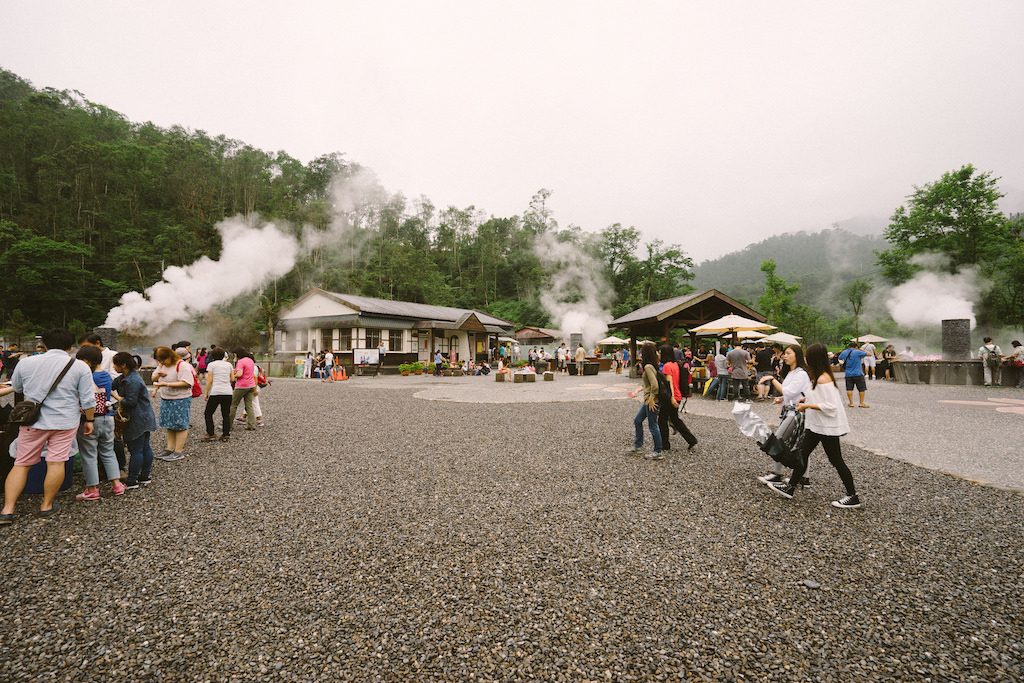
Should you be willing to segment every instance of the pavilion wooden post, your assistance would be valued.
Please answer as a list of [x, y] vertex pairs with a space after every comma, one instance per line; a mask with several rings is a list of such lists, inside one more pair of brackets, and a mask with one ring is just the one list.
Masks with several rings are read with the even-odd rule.
[[630, 336], [630, 360], [628, 370], [628, 376], [633, 377], [632, 368], [636, 366], [637, 358], [637, 347], [636, 338], [632, 328], [631, 327], [629, 332]]
[[694, 332], [689, 332], [691, 342], [690, 347], [692, 353], [696, 356], [697, 350], [697, 336]]

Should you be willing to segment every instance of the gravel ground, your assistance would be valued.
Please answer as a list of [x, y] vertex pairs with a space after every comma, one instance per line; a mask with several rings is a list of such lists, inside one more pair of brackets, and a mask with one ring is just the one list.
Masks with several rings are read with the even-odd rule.
[[[960, 476], [969, 480], [1024, 492], [1024, 449], [1021, 444], [1024, 433], [1024, 390], [996, 387], [899, 384], [875, 380], [868, 382], [868, 409], [847, 409], [852, 431], [846, 441], [877, 453], [900, 459], [910, 463]], [[691, 413], [728, 418], [733, 403], [696, 399], [689, 402], [687, 408]], [[770, 421], [778, 413], [777, 408], [768, 403], [754, 403], [755, 410]]]
[[[5, 584], [0, 596], [0, 680], [442, 680], [880, 680], [1020, 680], [1023, 676], [1024, 496], [968, 482], [850, 447], [844, 450], [867, 506], [861, 511], [838, 511], [827, 504], [841, 494], [838, 478], [819, 457], [814, 487], [786, 502], [755, 481], [766, 461], [731, 425], [713, 417], [691, 416], [688, 422], [702, 440], [697, 453], [655, 462], [627, 456], [634, 403], [625, 400], [495, 403], [418, 399], [408, 385], [365, 379], [338, 385], [278, 381], [263, 399], [269, 426], [225, 444], [190, 444], [188, 460], [156, 465], [153, 487], [97, 503], [72, 503], [51, 522], [23, 515], [12, 529], [0, 529]], [[18, 507], [25, 514], [39, 499], [29, 496]]]

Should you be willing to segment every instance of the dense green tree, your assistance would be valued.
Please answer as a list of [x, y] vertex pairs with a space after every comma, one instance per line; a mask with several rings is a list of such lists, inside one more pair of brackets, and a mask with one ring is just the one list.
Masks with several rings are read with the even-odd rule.
[[783, 278], [776, 274], [777, 265], [773, 259], [762, 261], [760, 269], [764, 275], [764, 290], [758, 302], [758, 310], [770, 320], [784, 327], [783, 323], [789, 321], [796, 305], [794, 297], [801, 287], [796, 284], [790, 284]]
[[860, 314], [863, 308], [865, 299], [873, 288], [873, 284], [864, 279], [857, 279], [847, 284], [843, 289], [843, 294], [845, 298], [850, 304], [853, 315], [853, 319], [854, 323], [853, 328], [855, 336], [859, 336], [859, 324]]
[[974, 265], [999, 256], [1007, 236], [1006, 220], [998, 207], [998, 200], [1003, 196], [997, 186], [997, 179], [987, 172], [977, 172], [972, 165], [968, 164], [955, 171], [945, 173], [938, 181], [916, 188], [906, 203], [895, 210], [884, 235], [893, 247], [878, 259], [884, 275], [895, 283], [905, 281], [917, 268], [911, 261], [916, 254], [940, 254], [947, 259], [949, 271], [955, 273], [963, 266]]

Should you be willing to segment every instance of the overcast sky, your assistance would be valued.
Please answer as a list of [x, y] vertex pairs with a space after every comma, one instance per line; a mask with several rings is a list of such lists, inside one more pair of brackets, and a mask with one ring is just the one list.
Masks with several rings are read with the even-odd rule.
[[876, 218], [879, 226], [912, 189], [968, 162], [1002, 177], [1006, 210], [1024, 210], [1024, 2], [762, 2], [362, 2], [5, 2], [0, 17], [0, 65], [41, 86], [73, 89], [136, 120], [206, 130], [307, 160], [336, 150], [374, 170], [386, 189], [427, 196], [438, 206], [473, 204], [496, 216], [523, 212], [536, 189], [552, 189], [551, 206], [559, 223], [595, 231], [615, 222], [637, 226], [645, 236], [682, 244], [698, 260], [719, 255], [778, 232], [819, 229], [855, 217]]

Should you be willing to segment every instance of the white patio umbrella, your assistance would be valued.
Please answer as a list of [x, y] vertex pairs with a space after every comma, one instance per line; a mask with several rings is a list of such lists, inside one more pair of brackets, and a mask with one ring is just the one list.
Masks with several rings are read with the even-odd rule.
[[734, 314], [730, 314], [711, 322], [692, 328], [688, 331], [698, 334], [708, 334], [737, 333], [743, 331], [774, 330], [778, 328], [774, 326]]
[[880, 343], [889, 341], [888, 339], [880, 337], [876, 335], [867, 334], [857, 338], [856, 337], [856, 341], [863, 343]]
[[763, 340], [767, 335], [764, 333], [752, 330], [747, 330], [736, 333], [737, 339], [754, 340]]
[[801, 337], [800, 337], [783, 332], [776, 332], [761, 339], [761, 341], [771, 344], [777, 343], [785, 345], [793, 344], [797, 345], [801, 344]]
[[627, 340], [619, 338], [615, 336], [610, 336], [597, 342], [598, 345], [625, 345], [629, 343]]

